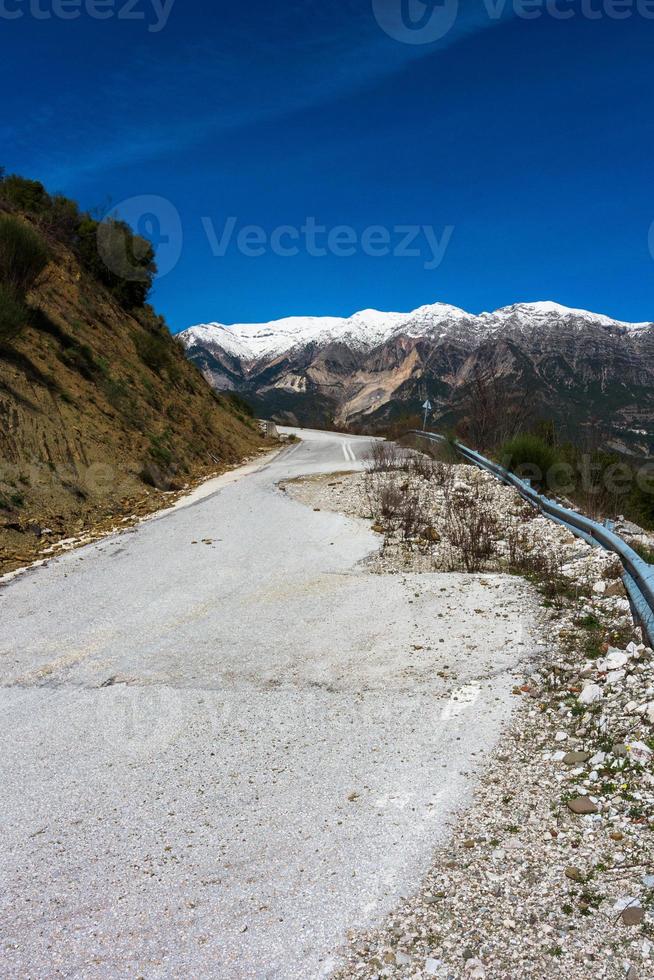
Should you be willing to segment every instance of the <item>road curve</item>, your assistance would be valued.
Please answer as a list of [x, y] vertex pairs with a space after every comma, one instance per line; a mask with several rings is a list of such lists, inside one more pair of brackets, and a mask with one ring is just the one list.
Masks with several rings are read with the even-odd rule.
[[510, 712], [511, 671], [532, 647], [531, 601], [526, 586], [515, 580], [438, 575], [373, 577], [361, 563], [380, 543], [367, 526], [335, 514], [314, 512], [286, 496], [276, 485], [296, 475], [357, 469], [369, 447], [367, 439], [304, 431], [302, 439], [257, 472], [196, 501], [23, 575], [0, 589], [0, 695], [2, 706], [0, 892], [0, 974], [4, 977], [127, 977], [312, 978], [329, 974], [349, 929], [371, 925], [420, 882], [434, 846], [446, 832], [448, 819], [470, 791], [471, 777]]

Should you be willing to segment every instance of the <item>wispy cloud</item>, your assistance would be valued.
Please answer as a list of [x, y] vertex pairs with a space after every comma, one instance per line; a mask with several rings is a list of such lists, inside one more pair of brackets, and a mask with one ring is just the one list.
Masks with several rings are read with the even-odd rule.
[[[380, 28], [369, 6], [346, 0], [338, 5], [314, 1], [284, 5], [254, 4], [256, 16], [231, 17], [211, 36], [198, 40], [193, 31], [183, 43], [156, 47], [151, 42], [132, 51], [128, 71], [109, 70], [93, 91], [59, 91], [44, 97], [39, 118], [31, 114], [5, 128], [13, 147], [27, 155], [31, 146], [40, 145], [39, 171], [51, 185], [65, 187], [83, 176], [148, 161], [198, 145], [217, 134], [269, 121], [343, 97], [392, 74], [418, 58], [434, 57], [472, 31], [485, 30], [495, 24], [483, 11], [462, 10], [450, 32], [436, 44], [422, 47], [391, 40]], [[49, 132], [55, 137], [44, 146], [43, 134]], [[172, 18], [167, 31], [176, 30]]]

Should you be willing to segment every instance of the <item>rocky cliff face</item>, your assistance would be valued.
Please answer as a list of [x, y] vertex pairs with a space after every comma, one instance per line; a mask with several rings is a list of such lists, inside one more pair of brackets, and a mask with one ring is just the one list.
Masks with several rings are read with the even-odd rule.
[[426, 396], [435, 406], [437, 419], [447, 425], [464, 420], [478, 388], [501, 388], [504, 403], [529, 411], [534, 418], [551, 418], [569, 430], [593, 432], [598, 429], [614, 445], [643, 454], [654, 452], [654, 324], [626, 324], [598, 314], [568, 309], [553, 303], [520, 304], [477, 317], [441, 303], [406, 314], [389, 314], [366, 311], [344, 320], [329, 318], [294, 318], [276, 323], [227, 327], [215, 324], [191, 328], [179, 336], [188, 354], [215, 388], [239, 391], [256, 406], [258, 412], [279, 421], [310, 425], [338, 424], [377, 429], [402, 417], [418, 415]]

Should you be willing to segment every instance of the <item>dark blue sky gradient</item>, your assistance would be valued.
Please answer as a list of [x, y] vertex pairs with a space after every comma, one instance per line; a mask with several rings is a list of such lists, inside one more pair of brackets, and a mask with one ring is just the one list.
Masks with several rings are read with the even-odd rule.
[[[654, 216], [653, 152], [654, 146], [654, 19], [584, 19], [577, 3], [571, 20], [520, 20], [507, 5], [500, 21], [491, 21], [480, 3], [463, 5], [451, 33], [435, 45], [408, 45], [387, 37], [375, 20], [370, 0], [254, 0], [239, 3], [176, 1], [165, 29], [153, 34], [142, 21], [105, 20], [0, 20], [2, 100], [0, 163], [77, 198], [84, 207], [106, 209], [139, 194], [167, 198], [181, 215], [184, 236], [179, 263], [156, 284], [153, 301], [176, 331], [196, 322], [265, 320], [298, 313], [343, 315], [365, 307], [404, 310], [440, 300], [478, 312], [519, 301], [550, 299], [632, 320], [654, 320], [654, 265], [647, 239]], [[278, 224], [301, 226], [310, 215], [326, 226], [351, 225], [359, 234], [369, 225], [433, 225], [439, 237], [446, 225], [455, 227], [440, 267], [424, 269], [430, 254], [423, 243], [423, 257], [326, 256], [248, 257], [232, 247], [223, 258], [213, 256], [201, 219], [210, 218], [219, 234], [229, 215], [272, 231]], [[155, 21], [150, 0], [139, 0], [135, 9]], [[5, 0], [6, 7], [17, 8], [22, 0]]]

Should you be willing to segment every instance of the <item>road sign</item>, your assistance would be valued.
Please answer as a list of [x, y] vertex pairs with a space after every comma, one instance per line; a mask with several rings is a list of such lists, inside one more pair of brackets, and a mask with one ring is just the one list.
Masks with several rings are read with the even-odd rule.
[[424, 420], [423, 431], [426, 431], [427, 427], [428, 415], [432, 411], [432, 407], [431, 402], [427, 399], [423, 407], [425, 413]]

